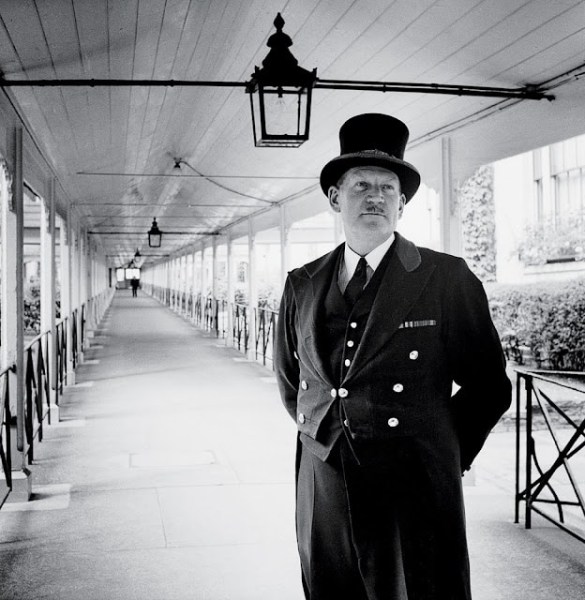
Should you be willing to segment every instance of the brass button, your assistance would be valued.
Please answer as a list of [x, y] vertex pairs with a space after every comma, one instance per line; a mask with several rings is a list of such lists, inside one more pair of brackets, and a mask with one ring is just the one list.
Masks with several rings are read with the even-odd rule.
[[399, 425], [399, 421], [398, 418], [393, 417], [388, 419], [388, 426], [392, 428], [394, 428], [398, 426]]
[[337, 391], [334, 387], [332, 390], [331, 388], [330, 394], [332, 398], [336, 398], [337, 396]]
[[299, 413], [298, 418], [299, 423], [304, 424], [306, 419], [303, 413]]
[[301, 383], [301, 387], [303, 390], [307, 390], [308, 389], [308, 385], [306, 381], [304, 380], [302, 380]]
[[346, 418], [343, 422], [343, 425], [347, 428], [349, 428], [349, 423], [347, 419]]
[[398, 383], [393, 386], [393, 391], [397, 393], [401, 393], [403, 391], [404, 387], [401, 383]]
[[346, 398], [348, 395], [348, 390], [344, 388], [340, 388], [338, 391], [339, 396], [342, 398]]
[[354, 341], [350, 340], [347, 342], [347, 346], [350, 347], [350, 348], [354, 346]]
[[411, 360], [415, 360], [418, 358], [419, 354], [417, 350], [414, 350], [410, 352], [409, 357]]
[[350, 327], [354, 329], [357, 328], [357, 322], [351, 322], [350, 325]]
[[345, 359], [344, 364], [347, 367], [349, 367], [351, 363], [351, 360], [349, 359]]

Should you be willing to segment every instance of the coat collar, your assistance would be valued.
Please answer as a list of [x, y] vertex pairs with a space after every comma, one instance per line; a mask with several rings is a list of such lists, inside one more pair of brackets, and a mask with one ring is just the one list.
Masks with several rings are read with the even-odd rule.
[[[394, 251], [405, 271], [411, 272], [418, 268], [421, 263], [421, 258], [420, 253], [416, 245], [396, 232], [395, 250]], [[339, 258], [339, 254], [343, 252], [344, 246], [344, 242], [331, 252], [324, 256], [304, 266], [300, 271], [299, 276], [306, 276], [311, 279], [316, 277], [319, 278], [330, 273], [330, 269], [336, 264]]]

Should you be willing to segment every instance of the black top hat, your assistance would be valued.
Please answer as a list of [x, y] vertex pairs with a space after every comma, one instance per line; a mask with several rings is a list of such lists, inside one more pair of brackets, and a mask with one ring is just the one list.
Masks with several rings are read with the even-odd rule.
[[406, 125], [400, 120], [388, 115], [375, 113], [368, 113], [355, 116], [346, 121], [341, 127], [339, 132], [340, 144], [340, 155], [327, 163], [322, 170], [320, 180], [322, 190], [327, 195], [330, 186], [337, 185], [340, 177], [349, 169], [360, 166], [377, 166], [391, 170], [397, 175], [400, 181], [402, 190], [408, 202], [416, 192], [420, 184], [420, 175], [416, 168], [403, 160], [404, 152], [409, 135], [409, 131]]

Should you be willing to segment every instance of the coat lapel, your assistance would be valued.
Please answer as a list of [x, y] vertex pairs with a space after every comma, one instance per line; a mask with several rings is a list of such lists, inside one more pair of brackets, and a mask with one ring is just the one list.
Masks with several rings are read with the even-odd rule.
[[331, 376], [323, 360], [325, 354], [323, 350], [324, 346], [320, 337], [323, 333], [318, 324], [321, 319], [326, 296], [332, 277], [336, 276], [335, 269], [338, 264], [339, 257], [345, 245], [341, 245], [321, 259], [305, 266], [305, 273], [308, 278], [297, 282], [297, 298], [302, 301], [303, 310], [300, 315], [300, 319], [307, 319], [307, 325], [301, 328], [304, 335], [301, 341], [311, 359], [313, 366], [325, 382], [331, 383]]
[[347, 373], [346, 380], [354, 376], [373, 358], [395, 333], [420, 296], [426, 285], [430, 276], [435, 269], [434, 265], [423, 264], [418, 250], [415, 245], [396, 233], [396, 248], [388, 264], [379, 288], [362, 338], [352, 364]]

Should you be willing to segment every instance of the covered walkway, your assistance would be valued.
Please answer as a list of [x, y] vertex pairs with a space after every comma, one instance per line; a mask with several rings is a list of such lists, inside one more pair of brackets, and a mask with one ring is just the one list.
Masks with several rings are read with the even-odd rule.
[[[21, 503], [10, 501], [0, 509], [0, 598], [7, 600], [34, 599], [82, 600], [302, 600], [294, 536], [294, 425], [281, 407], [272, 373], [213, 337], [200, 331], [148, 295], [119, 290], [93, 338], [76, 375], [76, 384], [67, 388], [60, 406], [60, 420], [45, 428], [45, 438], [36, 451], [32, 501]], [[530, 532], [513, 523], [513, 434], [503, 429], [493, 433], [472, 477], [466, 479], [466, 491], [475, 600], [575, 600], [583, 598], [584, 546], [538, 519]]]

